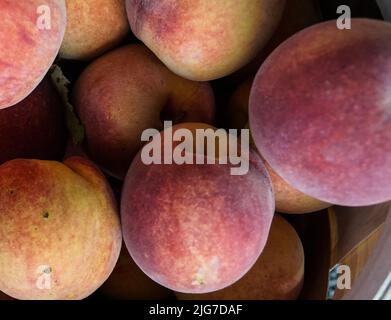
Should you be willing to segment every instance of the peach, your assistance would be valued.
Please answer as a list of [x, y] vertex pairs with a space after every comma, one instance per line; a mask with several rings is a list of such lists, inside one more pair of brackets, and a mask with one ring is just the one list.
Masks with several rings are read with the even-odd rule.
[[391, 130], [389, 94], [389, 84], [391, 80], [391, 24], [381, 21], [365, 19], [352, 19], [352, 30], [339, 30], [334, 21], [322, 23], [300, 32], [281, 45], [265, 62], [258, 73], [253, 85], [250, 98], [250, 126], [255, 143], [270, 166], [285, 180], [294, 187], [306, 194], [326, 202], [348, 206], [364, 206], [391, 200]]
[[232, 73], [249, 62], [268, 41], [279, 23], [286, 0], [228, 0], [224, 1], [216, 0], [166, 0], [156, 1], [126, 0], [128, 17], [133, 33], [147, 45], [164, 63], [171, 70], [179, 75], [188, 79], [200, 81], [208, 81], [223, 77]]
[[[290, 185], [276, 173], [267, 161], [264, 160], [265, 165], [270, 175], [273, 186], [277, 211], [283, 213], [292, 213], [296, 214], [307, 213], [322, 210], [332, 205], [314, 198], [303, 193]], [[253, 79], [248, 79], [236, 90], [229, 101], [225, 118], [226, 125], [230, 128], [238, 128], [236, 129], [248, 128], [248, 103]], [[250, 146], [261, 155], [250, 136]]]
[[126, 13], [124, 0], [66, 0], [68, 22], [63, 42], [60, 51], [60, 56], [67, 59], [82, 60], [88, 60], [96, 57], [113, 48], [121, 42], [130, 31]]
[[99, 290], [106, 298], [125, 300], [166, 300], [174, 297], [173, 292], [159, 285], [144, 274], [134, 262], [130, 256], [126, 248], [123, 246], [120, 257], [114, 270], [108, 279]]
[[24, 1], [2, 0], [0, 3], [0, 11], [2, 14], [0, 21], [0, 41], [1, 45], [0, 56], [0, 109], [6, 108], [16, 104], [28, 96], [43, 78], [53, 62], [60, 48], [66, 26], [66, 10], [64, 0], [28, 0]]
[[297, 299], [300, 293], [304, 279], [304, 250], [301, 241], [294, 228], [282, 217], [276, 214], [273, 220], [268, 240], [264, 250], [254, 266], [241, 280], [229, 287], [219, 291], [202, 295], [181, 294], [177, 293], [178, 299], [189, 300], [197, 299], [204, 300], [288, 300]]
[[0, 166], [0, 290], [12, 297], [19, 299], [82, 299], [94, 292], [110, 275], [118, 258], [122, 240], [118, 214], [111, 190], [103, 176], [92, 163], [82, 158], [75, 157], [68, 159], [62, 163], [52, 161], [30, 160], [12, 160]]
[[91, 158], [99, 164], [105, 172], [119, 179], [124, 178], [133, 158], [142, 146], [141, 135], [145, 129], [152, 128], [163, 129], [162, 120], [171, 120], [175, 123], [189, 121], [212, 122], [214, 117], [214, 97], [210, 84], [194, 82], [180, 78], [172, 73], [143, 45], [129, 45], [113, 51], [103, 56], [91, 64], [83, 73], [75, 85], [73, 97], [74, 104], [81, 121], [85, 128], [87, 149]]
[[20, 158], [30, 158], [46, 160], [61, 160], [65, 151], [66, 143], [66, 130], [62, 104], [61, 100], [49, 77], [46, 77], [40, 84], [29, 96], [16, 105], [12, 107], [0, 110], [0, 164], [13, 159]]
[[[224, 288], [239, 280], [254, 264], [265, 246], [274, 212], [274, 198], [268, 174], [260, 158], [254, 152], [249, 155], [249, 172], [245, 175], [231, 175], [229, 164], [201, 164], [169, 165], [159, 164], [145, 165], [140, 152], [133, 161], [126, 177], [122, 194], [121, 213], [124, 239], [128, 250], [135, 262], [147, 275], [160, 284], [175, 291], [189, 293], [206, 293]], [[194, 124], [181, 124], [172, 129], [174, 133], [180, 128], [188, 128], [193, 133]], [[168, 147], [168, 142], [164, 139], [165, 131], [158, 136], [163, 139], [163, 148]]]

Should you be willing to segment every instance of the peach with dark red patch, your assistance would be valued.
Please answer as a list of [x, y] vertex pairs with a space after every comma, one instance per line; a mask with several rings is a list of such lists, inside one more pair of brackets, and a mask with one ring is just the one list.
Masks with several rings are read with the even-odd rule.
[[119, 255], [122, 238], [117, 208], [111, 191], [104, 177], [94, 165], [85, 159], [75, 157], [68, 159], [62, 163], [51, 161], [27, 160], [12, 160], [0, 166], [0, 290], [12, 297], [19, 299], [82, 299], [94, 292], [111, 274]]
[[129, 21], [133, 32], [140, 39], [175, 73], [191, 80], [206, 81], [217, 79], [232, 73], [249, 62], [268, 41], [277, 26], [282, 14], [285, 0], [228, 0], [224, 1], [216, 0], [170, 0], [154, 1], [126, 0]]
[[269, 236], [264, 250], [254, 266], [241, 280], [229, 287], [222, 290], [207, 294], [201, 295], [182, 294], [177, 293], [178, 298], [185, 300], [288, 300], [297, 299], [301, 291], [304, 279], [304, 250], [301, 241], [294, 228], [280, 215], [276, 214], [272, 223]]
[[2, 17], [0, 20], [0, 41], [1, 45], [0, 56], [0, 109], [12, 106], [19, 102], [28, 96], [43, 78], [53, 62], [60, 48], [66, 25], [66, 12], [64, 0], [28, 0], [24, 1], [2, 0], [0, 3], [0, 10]]
[[47, 76], [40, 84], [29, 96], [14, 106], [6, 109], [0, 110], [0, 164], [13, 159], [20, 158], [29, 158], [47, 160], [61, 160], [64, 154], [66, 145], [66, 131], [62, 103], [58, 94], [50, 79]]
[[93, 62], [83, 73], [76, 84], [73, 97], [74, 104], [86, 131], [86, 138], [87, 148], [91, 158], [109, 174], [120, 179], [124, 178], [133, 158], [142, 146], [141, 135], [144, 130], [150, 128], [163, 129], [163, 120], [170, 120], [176, 123], [187, 121], [193, 121], [212, 122], [215, 114], [214, 97], [211, 87], [208, 83], [199, 83], [183, 79], [170, 72], [144, 45], [129, 45], [110, 52]]
[[339, 30], [333, 21], [322, 23], [300, 32], [281, 45], [265, 62], [258, 73], [253, 86], [250, 99], [250, 126], [255, 143], [270, 166], [285, 180], [294, 187], [309, 195], [326, 202], [349, 206], [364, 206], [391, 200], [391, 108], [389, 88], [391, 81], [391, 24], [381, 21], [365, 19], [352, 19], [352, 30]]
[[[125, 243], [133, 259], [144, 272], [154, 280], [166, 287], [179, 292], [194, 293], [206, 293], [224, 288], [239, 280], [254, 264], [265, 246], [274, 212], [274, 201], [272, 189], [268, 174], [260, 158], [252, 152], [250, 156], [250, 166], [248, 174], [237, 176], [231, 175], [231, 166], [222, 164], [146, 165], [142, 162], [141, 151], [135, 158], [128, 172], [123, 189], [121, 205], [121, 213]], [[173, 131], [188, 127], [184, 124], [174, 127]], [[192, 131], [195, 125], [189, 125]]]

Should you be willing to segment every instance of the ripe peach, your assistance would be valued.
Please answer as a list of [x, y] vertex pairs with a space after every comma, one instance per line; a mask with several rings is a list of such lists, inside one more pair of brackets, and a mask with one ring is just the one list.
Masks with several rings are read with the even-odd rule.
[[[266, 170], [260, 158], [254, 153], [250, 154], [249, 172], [245, 175], [231, 175], [229, 164], [144, 165], [140, 152], [134, 159], [126, 177], [122, 194], [121, 211], [124, 239], [131, 256], [140, 268], [155, 281], [178, 292], [195, 293], [206, 293], [224, 288], [239, 280], [254, 264], [265, 246], [274, 211], [274, 201], [271, 184]], [[164, 131], [159, 136], [164, 139]], [[164, 140], [164, 149], [168, 146]], [[186, 124], [177, 126], [183, 128]]]
[[300, 239], [293, 227], [283, 218], [279, 215], [275, 215], [272, 224], [268, 240], [264, 250], [254, 266], [241, 280], [229, 287], [222, 290], [211, 293], [200, 295], [183, 294], [177, 293], [178, 298], [185, 300], [199, 299], [204, 300], [284, 300], [298, 299], [304, 280], [304, 250]]
[[0, 110], [0, 164], [13, 159], [20, 158], [30, 158], [46, 160], [61, 160], [65, 152], [66, 140], [66, 131], [61, 100], [49, 77], [46, 77], [40, 84], [27, 98], [12, 107]]
[[141, 137], [143, 130], [150, 128], [164, 129], [162, 120], [171, 120], [175, 123], [186, 121], [193, 121], [212, 122], [214, 115], [214, 97], [210, 84], [194, 82], [180, 78], [172, 73], [143, 45], [129, 45], [110, 52], [92, 63], [83, 73], [76, 84], [73, 97], [74, 104], [86, 131], [87, 148], [91, 157], [95, 161], [109, 174], [120, 179], [124, 178], [133, 158], [142, 146]]
[[[273, 186], [277, 211], [283, 213], [292, 213], [296, 214], [307, 213], [322, 210], [332, 205], [307, 195], [296, 189], [289, 184], [277, 174], [267, 161], [264, 161], [266, 167], [270, 175]], [[238, 128], [236, 129], [248, 128], [247, 122], [248, 120], [248, 104], [252, 83], [252, 79], [248, 79], [241, 85], [237, 89], [232, 96], [228, 104], [225, 122], [228, 128]], [[251, 137], [250, 138], [250, 146], [262, 156], [257, 149]]]
[[0, 56], [0, 109], [9, 107], [14, 105], [27, 97], [40, 82], [43, 78], [53, 62], [59, 50], [65, 30], [66, 24], [66, 12], [64, 0], [27, 0], [23, 1], [7, 0], [0, 1], [0, 10], [2, 17], [0, 20], [0, 41], [1, 45]]
[[279, 23], [286, 0], [244, 0], [240, 1], [232, 0], [166, 0], [156, 1], [126, 0], [128, 17], [134, 34], [140, 39], [174, 72], [181, 76], [191, 80], [206, 81], [217, 79], [232, 73], [249, 62], [268, 41]]
[[68, 22], [63, 42], [60, 51], [60, 56], [67, 59], [82, 60], [92, 59], [111, 49], [120, 43], [130, 31], [126, 13], [124, 0], [66, 0]]
[[300, 32], [281, 45], [265, 62], [258, 73], [251, 92], [250, 103], [250, 126], [255, 143], [270, 166], [285, 180], [294, 187], [306, 194], [326, 202], [349, 206], [364, 206], [391, 200], [391, 107], [389, 96], [389, 83], [391, 83], [391, 23], [366, 19], [352, 19], [352, 30], [339, 30], [334, 21], [322, 23]]
[[29, 160], [12, 160], [0, 166], [0, 290], [16, 299], [82, 299], [94, 292], [108, 277], [113, 269], [119, 255], [122, 240], [119, 219], [112, 193], [103, 176], [90, 161], [75, 157], [65, 160], [63, 164], [51, 161]]

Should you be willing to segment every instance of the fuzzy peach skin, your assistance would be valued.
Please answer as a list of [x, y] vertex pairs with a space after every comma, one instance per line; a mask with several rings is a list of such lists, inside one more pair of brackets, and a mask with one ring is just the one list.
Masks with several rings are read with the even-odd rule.
[[128, 172], [123, 188], [121, 204], [121, 214], [124, 238], [127, 248], [137, 265], [151, 278], [162, 285], [175, 291], [189, 293], [205, 293], [215, 291], [228, 286], [239, 280], [254, 264], [265, 246], [274, 212], [274, 201], [272, 189], [268, 174], [260, 158], [251, 152], [249, 173], [237, 177], [230, 174], [231, 165], [216, 164], [202, 165], [198, 164], [176, 165], [145, 165], [142, 161], [140, 152], [135, 158]]
[[217, 79], [232, 73], [250, 61], [267, 42], [273, 33], [279, 22], [284, 8], [285, 0], [227, 0], [223, 1], [219, 0], [126, 0], [127, 11], [132, 31], [140, 39], [174, 72], [181, 76], [192, 80], [205, 81]]
[[[267, 161], [264, 161], [266, 167], [270, 175], [272, 181], [276, 204], [276, 209], [278, 212], [285, 213], [300, 214], [313, 212], [321, 210], [331, 206], [332, 205], [307, 195], [293, 187], [278, 175], [273, 169]], [[228, 128], [235, 128], [239, 129], [248, 128], [248, 115], [249, 97], [253, 81], [252, 77], [241, 84], [233, 94], [228, 104], [225, 117], [226, 124]], [[250, 144], [253, 149], [258, 152], [261, 157], [263, 155], [257, 149], [250, 134]]]
[[215, 114], [214, 95], [209, 84], [190, 81], [179, 77], [171, 72], [143, 45], [129, 45], [110, 52], [93, 62], [82, 74], [76, 83], [73, 95], [73, 102], [82, 123], [85, 127], [87, 148], [92, 159], [100, 165], [104, 171], [113, 176], [120, 179], [124, 178], [133, 158], [142, 146], [141, 135], [144, 130], [150, 128], [163, 129], [163, 120], [170, 120], [176, 123], [188, 121], [212, 122]]
[[63, 164], [58, 162], [33, 160], [14, 160], [0, 165], [0, 290], [12, 297], [19, 299], [81, 299], [90, 295], [109, 277], [119, 256], [122, 239], [119, 219], [112, 193], [104, 177], [92, 163], [82, 158], [74, 157], [66, 160]]
[[186, 300], [288, 300], [297, 299], [300, 293], [304, 279], [304, 250], [301, 241], [294, 228], [280, 215], [276, 214], [273, 219], [268, 240], [264, 250], [254, 266], [241, 280], [229, 287], [222, 290], [207, 294], [201, 295], [182, 294], [178, 293], [176, 294], [179, 299]]
[[[64, 0], [26, 0], [22, 1], [8, 0], [1, 0], [0, 5], [1, 18], [0, 21], [0, 42], [1, 46], [0, 55], [0, 109], [9, 107], [14, 105], [27, 97], [40, 82], [52, 64], [60, 48], [66, 26], [66, 10]], [[38, 10], [40, 7], [50, 9], [45, 11], [50, 19], [50, 30], [42, 29], [42, 19], [39, 18], [44, 15]]]
[[363, 206], [384, 202], [391, 199], [391, 111], [390, 94], [391, 72], [391, 24], [383, 21], [364, 19], [352, 19], [352, 30], [339, 30], [333, 21], [318, 24], [303, 31], [290, 38], [274, 51], [261, 68], [256, 77], [251, 91], [249, 117], [251, 131], [256, 145], [266, 160], [277, 173], [292, 186], [306, 194], [326, 202], [347, 206]]
[[278, 175], [272, 167], [265, 160], [265, 165], [268, 171], [272, 181], [275, 195], [276, 206], [276, 210], [279, 212], [289, 214], [302, 214], [316, 212], [328, 208], [332, 206], [332, 204], [319, 200], [308, 195], [298, 190], [293, 187]]
[[30, 95], [14, 106], [0, 110], [0, 164], [13, 159], [20, 158], [30, 158], [46, 160], [61, 160], [64, 154], [66, 146], [66, 129], [63, 108], [61, 100], [54, 86], [51, 82], [50, 77], [46, 77]]
[[77, 60], [88, 60], [96, 57], [118, 45], [126, 36], [130, 30], [125, 8], [125, 4], [124, 0], [66, 0], [68, 22], [63, 42], [60, 51], [60, 56], [63, 58]]
[[[325, 209], [333, 205], [310, 196], [302, 192], [295, 188], [278, 175], [276, 172], [264, 158], [263, 160], [272, 181], [275, 198], [276, 206], [276, 211], [281, 213], [292, 214], [303, 214], [315, 212]], [[261, 153], [257, 149], [250, 134], [250, 142], [251, 148], [257, 152], [262, 157]]]
[[125, 246], [123, 246], [121, 252], [120, 257], [114, 270], [108, 279], [99, 290], [99, 292], [109, 299], [131, 300], [167, 300], [175, 297], [172, 291], [161, 286], [152, 280], [140, 270], [130, 256]]

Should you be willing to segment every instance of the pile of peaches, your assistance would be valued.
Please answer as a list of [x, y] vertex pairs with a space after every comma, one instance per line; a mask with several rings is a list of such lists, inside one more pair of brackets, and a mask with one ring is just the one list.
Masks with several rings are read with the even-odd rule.
[[[351, 29], [341, 29], [335, 20], [323, 22], [312, 1], [256, 0], [0, 0], [0, 290], [5, 297], [20, 299], [83, 299], [98, 291], [109, 298], [162, 299], [175, 295], [181, 299], [297, 299], [303, 286], [305, 258], [301, 239], [286, 219], [288, 214], [304, 214], [318, 211], [334, 205], [365, 206], [391, 200], [391, 23], [371, 19], [351, 19]], [[186, 128], [192, 131], [205, 128], [250, 129], [252, 138], [248, 174], [231, 176], [229, 164], [146, 165], [141, 159], [142, 133], [147, 128], [162, 130], [165, 119], [173, 122], [173, 129]]]

